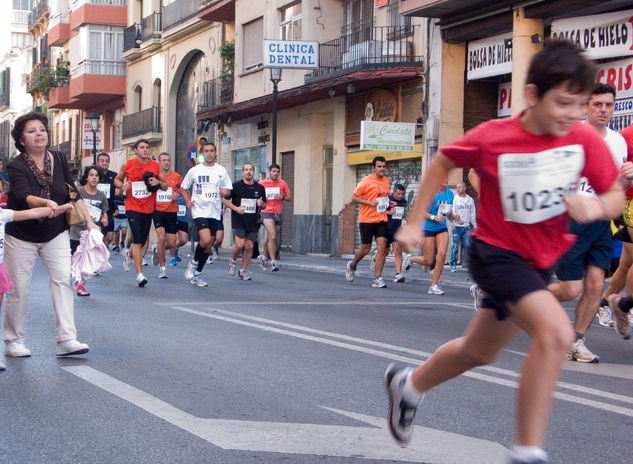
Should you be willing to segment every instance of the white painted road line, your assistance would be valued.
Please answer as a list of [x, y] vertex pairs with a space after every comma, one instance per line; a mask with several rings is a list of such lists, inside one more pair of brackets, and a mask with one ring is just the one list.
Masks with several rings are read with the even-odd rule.
[[[310, 328], [233, 312], [214, 308], [208, 308], [208, 313], [179, 305], [177, 306], [168, 306], [168, 308], [195, 315], [276, 333], [346, 349], [415, 365], [421, 364], [430, 354], [378, 342]], [[490, 366], [485, 366], [461, 375], [512, 388], [518, 388], [518, 383], [514, 380], [497, 377], [479, 372], [483, 370], [517, 378], [519, 374], [513, 371]], [[559, 399], [627, 416], [633, 417], [633, 409], [559, 392], [555, 392], [554, 396]], [[560, 382], [557, 387], [599, 397], [608, 400], [633, 403], [633, 398], [569, 383]], [[413, 358], [389, 352], [352, 344], [347, 342], [359, 343], [362, 339], [363, 344], [417, 355], [425, 359]], [[332, 338], [323, 338], [309, 333], [325, 335]], [[228, 317], [228, 314], [242, 318]], [[292, 330], [280, 327], [292, 327]], [[336, 338], [345, 342], [331, 339]]]
[[370, 459], [437, 464], [454, 464], [467, 462], [473, 464], [501, 464], [507, 455], [507, 449], [497, 443], [424, 427], [416, 427], [414, 438], [408, 447], [400, 447], [390, 438], [385, 419], [329, 408], [324, 408], [369, 425], [369, 427], [295, 423], [247, 421], [197, 418], [143, 391], [88, 366], [70, 366], [62, 369], [146, 411], [223, 449], [258, 452], [268, 452]]

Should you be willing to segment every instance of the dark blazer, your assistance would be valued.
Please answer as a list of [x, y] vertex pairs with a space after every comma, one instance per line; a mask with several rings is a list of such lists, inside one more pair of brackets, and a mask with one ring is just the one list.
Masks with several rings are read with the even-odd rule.
[[[40, 196], [41, 188], [35, 176], [27, 164], [22, 153], [11, 161], [7, 167], [10, 183], [10, 189], [7, 196], [7, 208], [14, 210], [25, 210], [30, 208], [25, 199], [30, 195]], [[5, 233], [24, 241], [39, 243], [48, 242], [69, 228], [64, 214], [51, 218], [46, 218], [42, 220], [29, 220], [7, 223]], [[51, 199], [60, 205], [69, 201], [68, 183], [74, 187], [72, 176], [67, 161], [63, 155], [53, 150], [48, 151], [53, 154], [54, 159], [51, 193]]]

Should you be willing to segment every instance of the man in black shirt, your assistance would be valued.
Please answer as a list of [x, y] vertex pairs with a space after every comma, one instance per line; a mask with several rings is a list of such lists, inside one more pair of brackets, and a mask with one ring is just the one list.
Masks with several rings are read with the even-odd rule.
[[[102, 152], [97, 156], [97, 165], [100, 171], [100, 180], [97, 188], [105, 194], [108, 201], [108, 219], [107, 226], [102, 227], [102, 232], [104, 236], [104, 243], [108, 248], [114, 237], [114, 226], [113, 213], [115, 210], [114, 200], [115, 192], [114, 179], [117, 175], [117, 172], [109, 170], [110, 162], [110, 157], [108, 153]], [[119, 249], [116, 243], [113, 251], [118, 253]]]
[[254, 164], [246, 163], [242, 169], [243, 179], [233, 184], [233, 188], [230, 199], [223, 199], [224, 205], [231, 209], [235, 246], [234, 244], [232, 258], [229, 264], [228, 272], [232, 277], [236, 272], [236, 261], [239, 255], [242, 254], [242, 261], [238, 276], [239, 280], [251, 280], [250, 274], [245, 273], [252, 256], [253, 245], [257, 241], [260, 224], [260, 209], [265, 206], [266, 198], [265, 188], [260, 184], [254, 181]]

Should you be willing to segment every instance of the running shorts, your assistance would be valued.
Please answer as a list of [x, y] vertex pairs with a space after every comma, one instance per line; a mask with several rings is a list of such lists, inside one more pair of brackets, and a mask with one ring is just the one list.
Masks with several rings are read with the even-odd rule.
[[591, 265], [599, 267], [607, 271], [610, 267], [613, 254], [613, 247], [610, 226], [610, 221], [598, 221], [587, 224], [580, 224], [572, 220], [570, 223], [570, 232], [578, 237], [570, 249], [561, 257], [556, 266], [556, 274], [559, 280], [566, 281], [582, 280], [584, 276], [586, 266]]
[[157, 229], [161, 227], [165, 229], [165, 234], [176, 234], [177, 230], [177, 212], [172, 212], [154, 211], [153, 216], [154, 227]]
[[258, 239], [258, 232], [257, 230], [249, 231], [244, 230], [246, 229], [237, 228], [233, 228], [233, 232], [235, 236], [241, 239], [247, 239], [253, 242], [253, 243], [257, 241]]
[[131, 211], [127, 211], [128, 224], [133, 236], [133, 243], [143, 245], [146, 241], [148, 237], [152, 222], [152, 213], [143, 213], [135, 211]]
[[283, 214], [281, 213], [276, 213], [262, 212], [261, 214], [262, 220], [267, 219], [273, 219], [275, 223], [275, 225], [281, 225], [283, 221]]
[[387, 238], [387, 222], [385, 221], [375, 223], [359, 223], [359, 228], [361, 240], [361, 244], [371, 244], [374, 237], [378, 238], [381, 237]]
[[209, 229], [211, 233], [211, 236], [215, 236], [218, 229], [218, 225], [222, 222], [221, 221], [213, 218], [194, 218], [194, 223], [198, 231], [198, 232], [203, 229]]

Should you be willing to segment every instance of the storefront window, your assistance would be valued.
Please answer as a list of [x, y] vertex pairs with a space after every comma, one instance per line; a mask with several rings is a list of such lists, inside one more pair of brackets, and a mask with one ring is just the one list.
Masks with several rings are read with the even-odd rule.
[[[231, 180], [234, 182], [238, 181], [242, 179], [242, 169], [245, 163], [249, 162], [254, 164], [255, 170], [255, 174], [254, 179], [257, 181], [265, 177], [266, 169], [266, 146], [259, 146], [255, 147], [237, 150], [232, 150], [232, 162], [233, 170]], [[263, 176], [259, 176], [261, 172]]]

